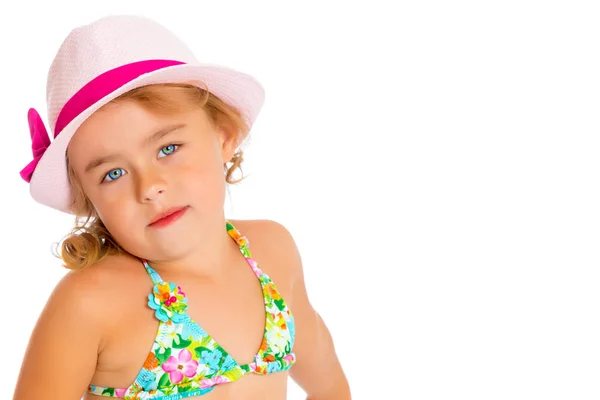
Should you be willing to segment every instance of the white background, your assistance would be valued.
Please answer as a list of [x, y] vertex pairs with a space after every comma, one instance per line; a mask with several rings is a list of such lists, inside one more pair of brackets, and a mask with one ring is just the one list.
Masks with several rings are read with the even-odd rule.
[[[330, 328], [355, 399], [600, 399], [599, 248], [600, 233], [599, 152], [600, 16], [592, 1], [319, 2], [215, 1], [102, 1], [94, 2], [68, 1], [2, 3], [0, 7], [2, 158], [1, 212], [2, 302], [1, 327], [2, 380], [0, 398], [10, 398], [29, 335], [51, 289], [65, 272], [50, 247], [68, 231], [72, 218], [35, 203], [18, 173], [31, 159], [26, 109], [36, 107], [46, 122], [45, 86], [47, 70], [57, 49], [71, 29], [109, 13], [135, 13], [155, 18], [185, 40], [202, 61], [226, 65], [252, 74], [266, 87], [267, 99], [245, 152], [247, 180], [233, 190], [227, 213], [230, 218], [269, 218], [283, 223], [295, 237], [303, 258], [309, 295]], [[290, 381], [289, 399], [303, 399], [303, 392]]]

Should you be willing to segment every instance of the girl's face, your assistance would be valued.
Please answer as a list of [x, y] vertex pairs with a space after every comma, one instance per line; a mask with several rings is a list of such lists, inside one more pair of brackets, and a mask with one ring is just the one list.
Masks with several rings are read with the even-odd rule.
[[[111, 104], [92, 115], [78, 130], [71, 141], [68, 150], [68, 157], [85, 193], [94, 206], [98, 215], [116, 241], [128, 252], [143, 258], [159, 260], [177, 257], [192, 251], [199, 227], [213, 225], [215, 215], [222, 216], [225, 197], [225, 179], [223, 164], [231, 159], [235, 148], [234, 140], [226, 140], [226, 135], [212, 124], [205, 111], [199, 108], [167, 116], [151, 113], [131, 100]], [[150, 224], [160, 213], [185, 206], [185, 211], [180, 218], [166, 226], [158, 227]]]

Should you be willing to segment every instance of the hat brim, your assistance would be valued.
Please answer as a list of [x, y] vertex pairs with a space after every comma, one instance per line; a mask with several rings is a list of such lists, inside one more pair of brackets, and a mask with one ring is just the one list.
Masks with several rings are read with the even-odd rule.
[[250, 130], [264, 103], [264, 90], [260, 83], [250, 75], [222, 66], [203, 64], [183, 64], [165, 68], [142, 75], [117, 89], [98, 101], [81, 113], [70, 122], [51, 143], [37, 165], [30, 181], [30, 192], [35, 201], [42, 204], [70, 214], [75, 213], [71, 208], [73, 200], [72, 193], [67, 173], [66, 160], [66, 149], [72, 137], [85, 120], [100, 108], [117, 97], [135, 88], [148, 85], [166, 83], [189, 83], [202, 87], [206, 86], [209, 91], [227, 103], [239, 109]]

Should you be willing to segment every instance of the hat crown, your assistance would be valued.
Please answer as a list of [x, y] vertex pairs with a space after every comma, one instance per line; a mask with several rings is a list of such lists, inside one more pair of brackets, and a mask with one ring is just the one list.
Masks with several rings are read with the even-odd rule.
[[98, 76], [117, 67], [134, 62], [158, 59], [173, 60], [195, 64], [197, 59], [187, 45], [165, 27], [150, 19], [138, 16], [108, 16], [86, 25], [73, 29], [61, 45], [50, 68], [47, 83], [47, 101], [49, 126], [53, 133], [58, 115], [67, 101], [84, 86]]

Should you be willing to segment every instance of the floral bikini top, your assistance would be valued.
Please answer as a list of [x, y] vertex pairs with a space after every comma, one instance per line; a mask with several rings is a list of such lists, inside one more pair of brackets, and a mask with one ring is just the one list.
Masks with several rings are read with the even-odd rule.
[[96, 395], [129, 399], [149, 399], [172, 400], [207, 394], [218, 384], [233, 382], [250, 373], [267, 374], [288, 370], [295, 361], [295, 355], [292, 351], [295, 333], [294, 318], [269, 276], [260, 270], [250, 253], [247, 240], [230, 222], [226, 221], [227, 232], [237, 243], [241, 252], [259, 280], [262, 288], [266, 314], [265, 330], [260, 347], [253, 362], [241, 365], [186, 313], [187, 298], [181, 287], [174, 283], [166, 282], [148, 264], [146, 260], [142, 260], [145, 267], [154, 284], [152, 293], [148, 295], [148, 306], [155, 310], [155, 315], [159, 322], [158, 331], [153, 344], [140, 372], [132, 384], [127, 388], [120, 389], [89, 385], [88, 392]]

